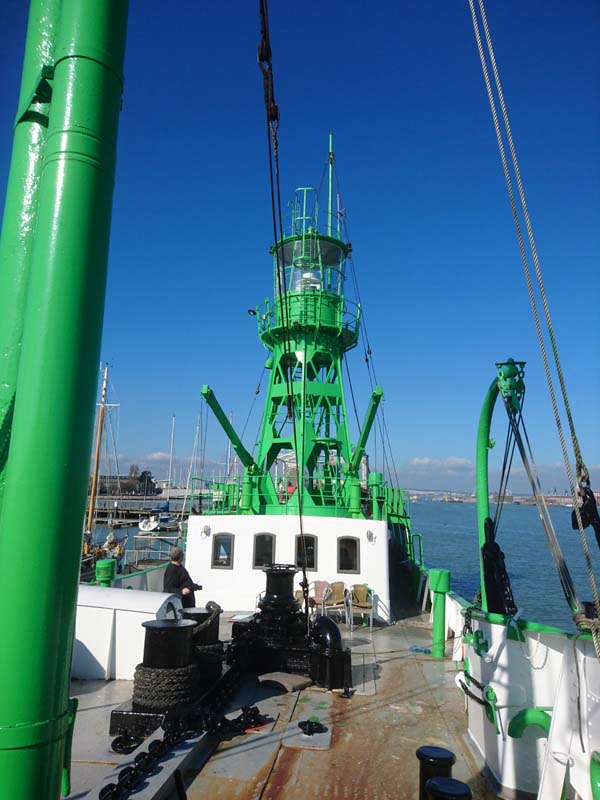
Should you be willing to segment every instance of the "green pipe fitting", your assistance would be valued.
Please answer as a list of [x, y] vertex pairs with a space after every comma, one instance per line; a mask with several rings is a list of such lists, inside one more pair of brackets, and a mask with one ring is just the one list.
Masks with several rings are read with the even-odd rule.
[[95, 576], [98, 584], [103, 587], [110, 587], [115, 579], [117, 572], [117, 560], [113, 558], [107, 559], [100, 559], [96, 562], [95, 569]]
[[434, 658], [445, 658], [446, 621], [445, 618], [445, 596], [450, 588], [450, 571], [441, 569], [431, 569], [429, 572], [429, 585], [430, 589], [433, 593], [433, 612], [432, 653]]
[[531, 726], [537, 726], [543, 731], [546, 737], [548, 737], [551, 723], [551, 717], [545, 710], [538, 708], [524, 708], [516, 714], [510, 722], [508, 728], [508, 735], [513, 738], [521, 738], [525, 730]]

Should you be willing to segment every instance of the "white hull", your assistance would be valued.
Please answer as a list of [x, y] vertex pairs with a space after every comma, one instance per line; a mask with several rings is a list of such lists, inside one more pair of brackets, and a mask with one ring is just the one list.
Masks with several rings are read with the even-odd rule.
[[[297, 515], [204, 515], [189, 517], [185, 565], [193, 579], [204, 587], [198, 602], [217, 601], [223, 608], [254, 612], [259, 594], [265, 589], [265, 575], [261, 568], [253, 568], [254, 538], [256, 534], [270, 533], [275, 536], [275, 563], [294, 563], [299, 524]], [[387, 522], [381, 521], [305, 516], [303, 520], [303, 532], [317, 537], [317, 570], [306, 570], [309, 582], [320, 580], [331, 582], [344, 581], [347, 585], [367, 583], [374, 591], [374, 613], [377, 618], [390, 622], [390, 574], [388, 560], [388, 535]], [[351, 573], [338, 571], [338, 537], [354, 537], [359, 540], [359, 571]], [[234, 534], [233, 563], [231, 569], [213, 565], [213, 539], [219, 533]], [[296, 589], [301, 578], [299, 573], [296, 577]]]
[[[470, 674], [481, 683], [492, 688], [497, 697], [498, 732], [483, 706], [465, 695], [469, 734], [485, 760], [490, 773], [502, 788], [502, 796], [511, 797], [524, 792], [543, 800], [560, 800], [565, 779], [581, 800], [592, 800], [590, 761], [592, 752], [600, 749], [600, 666], [591, 641], [577, 640], [575, 650], [573, 639], [557, 630], [523, 630], [525, 642], [507, 638], [506, 626], [485, 621], [473, 621], [473, 631], [480, 630], [490, 648], [479, 657], [472, 646], [463, 646], [461, 634], [464, 620], [460, 613], [462, 605], [454, 598], [447, 595], [446, 614], [449, 630], [455, 633], [453, 657], [459, 669], [463, 669], [463, 655], [468, 658]], [[477, 695], [482, 694], [472, 683], [470, 688]], [[580, 712], [576, 709], [578, 693], [580, 698]]]

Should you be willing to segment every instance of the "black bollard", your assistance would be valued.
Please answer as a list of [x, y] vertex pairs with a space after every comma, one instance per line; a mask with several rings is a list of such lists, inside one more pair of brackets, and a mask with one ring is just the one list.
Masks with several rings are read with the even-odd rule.
[[422, 746], [416, 750], [416, 755], [420, 763], [419, 796], [419, 800], [427, 800], [426, 784], [429, 779], [437, 777], [451, 778], [452, 772], [452, 767], [456, 761], [456, 757], [451, 751], [444, 748], [433, 746]]
[[472, 794], [469, 786], [461, 781], [448, 777], [433, 777], [428, 780], [426, 784], [426, 796], [427, 800], [472, 800]]
[[143, 659], [143, 667], [166, 669], [174, 669], [188, 666], [192, 662], [191, 653], [193, 632], [196, 626], [193, 620], [178, 620], [162, 619], [147, 621], [141, 624], [145, 629], [145, 639]]

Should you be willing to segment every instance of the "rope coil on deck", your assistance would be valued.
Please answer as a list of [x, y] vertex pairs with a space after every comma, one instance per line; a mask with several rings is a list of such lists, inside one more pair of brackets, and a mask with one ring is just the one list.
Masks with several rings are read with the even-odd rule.
[[134, 676], [133, 699], [134, 704], [147, 708], [162, 709], [168, 709], [176, 706], [192, 703], [195, 693], [194, 686], [197, 679], [198, 668], [195, 663], [184, 667], [171, 669], [147, 667], [140, 663], [136, 668]]

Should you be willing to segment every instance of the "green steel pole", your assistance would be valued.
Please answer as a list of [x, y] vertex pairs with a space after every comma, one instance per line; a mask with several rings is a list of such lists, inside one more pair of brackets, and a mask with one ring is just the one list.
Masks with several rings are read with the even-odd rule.
[[476, 485], [480, 575], [481, 601], [483, 610], [487, 612], [487, 602], [481, 549], [485, 541], [485, 520], [490, 516], [489, 501], [488, 462], [488, 452], [491, 446], [490, 438], [491, 422], [494, 408], [499, 391], [497, 377], [491, 384], [485, 397], [479, 420], [476, 457]]
[[[9, 458], [0, 527], [0, 585], [6, 604], [24, 596], [22, 571], [15, 564], [15, 554], [27, 548], [27, 569], [37, 602], [21, 602], [6, 618], [0, 655], [0, 733], [0, 786], [5, 797], [29, 800], [58, 799], [69, 718], [69, 676], [81, 552], [82, 522], [86, 501], [104, 299], [127, 14], [127, 0], [64, 0], [57, 42], [51, 112], [38, 203], [38, 211]], [[44, 511], [44, 524], [33, 524], [27, 511], [33, 496]]]
[[49, 85], [42, 72], [53, 64], [55, 43], [61, 0], [32, 0], [30, 11], [20, 92], [0, 242], [0, 509], [2, 502], [13, 415], [29, 273], [30, 257], [33, 245], [39, 184], [46, 141], [49, 109]]

